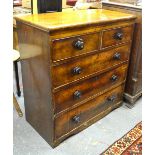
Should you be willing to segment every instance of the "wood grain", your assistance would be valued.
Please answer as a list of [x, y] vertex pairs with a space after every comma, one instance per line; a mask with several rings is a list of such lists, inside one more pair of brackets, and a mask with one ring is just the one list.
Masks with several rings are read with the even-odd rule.
[[[86, 103], [75, 109], [68, 112], [60, 116], [55, 119], [55, 139], [57, 139], [61, 137], [63, 135], [75, 128], [76, 128], [87, 120], [88, 120], [96, 115], [100, 113], [112, 105], [112, 104], [120, 102], [122, 98], [122, 93], [124, 89], [124, 86], [122, 85], [118, 87], [117, 88], [110, 91]], [[73, 120], [73, 116], [74, 118], [75, 116], [79, 116], [80, 118], [80, 122], [78, 122], [78, 123]], [[107, 99], [112, 96], [115, 95], [116, 97], [116, 99], [112, 102]]]
[[128, 6], [121, 3], [113, 4], [107, 2], [103, 2], [103, 9], [113, 10], [120, 11], [125, 13], [129, 13], [137, 16], [135, 26], [133, 37], [133, 42], [131, 50], [131, 54], [129, 66], [128, 74], [127, 78], [125, 91], [124, 96], [125, 101], [131, 104], [131, 105], [135, 104], [137, 100], [142, 94], [142, 8], [137, 6], [132, 6], [134, 5]]
[[[102, 40], [102, 48], [104, 48], [108, 46], [110, 46], [118, 44], [125, 42], [131, 41], [132, 39], [133, 30], [133, 26], [128, 26], [126, 27], [121, 27], [113, 29], [103, 31]], [[119, 34], [117, 33], [122, 33], [122, 39], [119, 39], [115, 38], [115, 35]]]
[[[51, 44], [52, 60], [52, 61], [56, 61], [65, 59], [75, 57], [73, 56], [78, 56], [84, 54], [92, 52], [99, 50], [100, 46], [100, 34], [99, 32], [97, 33], [92, 33], [84, 35], [76, 35], [78, 36], [64, 38], [53, 40]], [[79, 41], [83, 42], [83, 49], [79, 49], [74, 46], [77, 41], [81, 42]]]
[[77, 27], [96, 24], [110, 23], [115, 22], [128, 20], [137, 18], [134, 16], [129, 14], [113, 11], [106, 10], [100, 9], [89, 9], [87, 10], [79, 10], [68, 12], [63, 12], [47, 13], [31, 15], [24, 16], [20, 17], [16, 17], [17, 20], [25, 23], [26, 24], [31, 25], [35, 27], [49, 32], [55, 30], [59, 30], [67, 28]]
[[[79, 82], [76, 84], [71, 85], [67, 86], [63, 89], [55, 93], [54, 92], [55, 108], [55, 113], [58, 113], [64, 110], [74, 106], [75, 107], [78, 103], [78, 105], [85, 102], [83, 101], [86, 100], [85, 103], [89, 98], [91, 99], [95, 94], [95, 97], [97, 93], [104, 92], [111, 87], [115, 87], [115, 86], [124, 82], [126, 77], [127, 69], [127, 64], [125, 64], [113, 70], [111, 70], [102, 74], [92, 77], [87, 80], [83, 80], [82, 82]], [[78, 98], [75, 97], [75, 92], [78, 91], [81, 93], [81, 96]], [[114, 75], [117, 76], [117, 80], [116, 81], [112, 81], [112, 78]]]
[[[69, 12], [55, 13], [51, 13], [21, 17], [16, 17], [19, 45], [19, 49], [22, 61], [22, 73], [26, 119], [41, 136], [53, 147], [55, 147], [68, 137], [84, 129], [103, 117], [122, 103], [122, 97], [124, 90], [124, 86], [130, 53], [130, 49], [132, 41], [132, 33], [134, 26], [135, 16], [118, 12], [98, 9], [99, 10], [82, 10]], [[122, 27], [125, 39], [118, 42], [113, 42], [112, 34]], [[76, 39], [80, 39], [80, 41], [77, 45]], [[111, 39], [111, 43], [108, 42], [110, 37]], [[78, 46], [78, 50], [74, 49], [73, 46], [77, 48]]]
[[[87, 76], [89, 76], [93, 74], [99, 73], [109, 69], [112, 67], [117, 65], [126, 61], [128, 61], [129, 57], [130, 49], [130, 44], [127, 44], [122, 46], [105, 51], [104, 51], [100, 53], [88, 56], [82, 57], [84, 58], [76, 59], [75, 61], [71, 61], [57, 66], [53, 66], [52, 69], [52, 74], [54, 75], [58, 75], [53, 77], [53, 84], [54, 88], [62, 86], [71, 82], [76, 81]], [[75, 67], [80, 67], [81, 69], [81, 73], [79, 74], [73, 74], [72, 71]], [[114, 59], [114, 55], [119, 52], [121, 56], [119, 60]]]
[[[27, 25], [22, 24], [17, 21], [17, 25], [18, 29], [17, 29], [19, 41], [19, 47], [21, 58], [21, 65], [22, 75], [23, 87], [24, 99], [25, 111], [26, 119], [39, 134], [51, 145], [52, 141], [52, 131], [54, 127], [53, 125], [52, 118], [52, 106], [53, 108], [50, 92], [51, 94], [51, 89], [50, 68], [49, 70], [50, 62], [50, 55], [49, 57], [50, 50], [48, 44], [48, 35], [45, 33]], [[33, 39], [36, 38], [38, 39]]]

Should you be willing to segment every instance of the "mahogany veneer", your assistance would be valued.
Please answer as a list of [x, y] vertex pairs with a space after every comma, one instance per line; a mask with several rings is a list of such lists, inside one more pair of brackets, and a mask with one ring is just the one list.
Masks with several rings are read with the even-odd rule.
[[135, 21], [135, 26], [133, 38], [133, 43], [131, 49], [130, 59], [128, 72], [125, 89], [124, 96], [124, 100], [130, 104], [131, 108], [142, 95], [142, 8], [141, 6], [127, 5], [123, 3], [116, 3], [106, 2], [102, 2], [103, 4], [103, 9], [113, 10], [117, 10], [118, 11], [132, 14], [137, 16], [136, 23]]
[[38, 15], [33, 15], [16, 18], [17, 22], [19, 42], [19, 48], [21, 53], [23, 82], [25, 105], [26, 119], [47, 142], [53, 147], [57, 146], [61, 142], [68, 137], [82, 130], [100, 119], [114, 109], [121, 106], [128, 65], [135, 19], [136, 17], [132, 15], [113, 11], [99, 9], [97, 10], [87, 10], [67, 12], [42, 14]]

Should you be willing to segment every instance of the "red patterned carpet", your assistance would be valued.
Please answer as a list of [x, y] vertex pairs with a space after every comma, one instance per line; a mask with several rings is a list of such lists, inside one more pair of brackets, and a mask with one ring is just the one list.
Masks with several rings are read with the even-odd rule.
[[106, 151], [101, 154], [102, 155], [142, 155], [142, 122], [139, 123], [131, 130], [125, 135], [120, 139], [111, 145]]

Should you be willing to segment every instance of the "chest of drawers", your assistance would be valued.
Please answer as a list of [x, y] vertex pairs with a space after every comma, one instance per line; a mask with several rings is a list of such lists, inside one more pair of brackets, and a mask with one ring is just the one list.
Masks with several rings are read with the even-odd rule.
[[141, 6], [129, 5], [125, 5], [123, 0], [123, 3], [119, 3], [103, 2], [103, 9], [113, 10], [117, 10], [118, 11], [132, 14], [136, 15], [137, 18], [136, 18], [134, 31], [132, 48], [131, 49], [130, 59], [129, 66], [126, 83], [124, 94], [124, 100], [128, 103], [129, 103], [131, 107], [135, 104], [138, 99], [142, 96], [142, 8]]
[[26, 119], [47, 142], [53, 147], [57, 146], [61, 142], [68, 137], [86, 128], [98, 120], [102, 118], [111, 111], [121, 105], [129, 59], [135, 19], [136, 17], [132, 15], [123, 13], [98, 9], [99, 10], [92, 10], [74, 11], [71, 13], [66, 12], [35, 15], [16, 18], [17, 24], [19, 42], [19, 46], [22, 62], [22, 74], [24, 93]]

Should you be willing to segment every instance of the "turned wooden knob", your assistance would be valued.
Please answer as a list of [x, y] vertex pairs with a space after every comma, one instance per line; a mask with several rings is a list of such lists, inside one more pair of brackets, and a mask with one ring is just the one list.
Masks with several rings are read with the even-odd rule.
[[73, 95], [74, 97], [74, 99], [78, 99], [81, 98], [82, 94], [81, 92], [77, 90], [78, 91], [75, 91]]
[[81, 67], [76, 67], [72, 69], [72, 73], [75, 75], [80, 74], [82, 70]]
[[119, 60], [120, 60], [121, 56], [121, 54], [119, 53], [115, 53], [114, 58], [114, 59]]
[[73, 122], [78, 123], [80, 122], [80, 116], [75, 116], [72, 118]]
[[115, 32], [114, 38], [117, 40], [122, 40], [123, 38], [123, 33], [121, 32], [117, 32], [116, 34]]
[[111, 96], [107, 98], [109, 99], [106, 99], [110, 102], [114, 102], [115, 101], [117, 97], [114, 95]]
[[73, 42], [73, 47], [77, 49], [82, 50], [84, 47], [84, 43], [83, 39], [79, 38], [77, 40]]
[[114, 82], [118, 80], [118, 76], [114, 75], [112, 75], [111, 80], [112, 81]]

